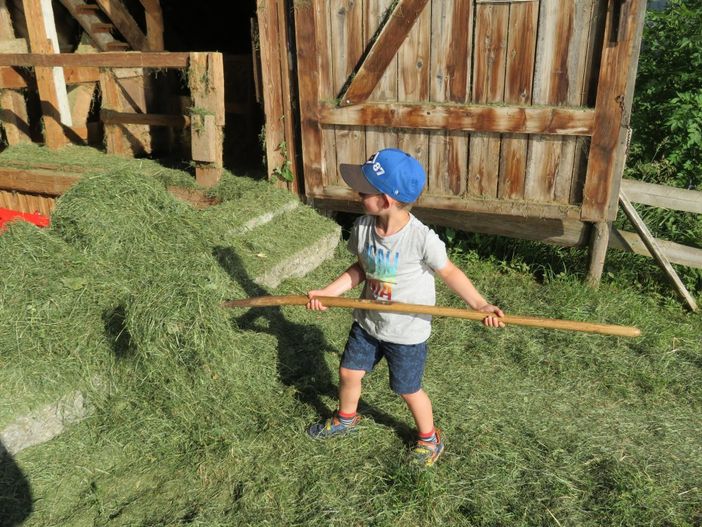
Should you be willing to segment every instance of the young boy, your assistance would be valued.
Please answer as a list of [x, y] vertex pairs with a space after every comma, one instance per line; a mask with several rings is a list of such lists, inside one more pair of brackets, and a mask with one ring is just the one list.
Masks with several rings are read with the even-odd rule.
[[[308, 292], [308, 309], [323, 311], [327, 309], [315, 296], [338, 296], [365, 281], [362, 298], [385, 301], [435, 305], [434, 273], [438, 274], [474, 310], [492, 314], [483, 320], [487, 327], [503, 327], [501, 310], [484, 299], [463, 272], [448, 260], [444, 244], [437, 235], [409, 212], [409, 205], [417, 200], [423, 190], [426, 180], [425, 172], [417, 160], [401, 150], [391, 148], [378, 151], [363, 165], [340, 165], [340, 172], [346, 183], [360, 194], [366, 215], [355, 221], [348, 243], [349, 250], [358, 256], [358, 261], [325, 288]], [[413, 453], [414, 460], [424, 466], [432, 465], [444, 451], [442, 432], [434, 427], [431, 401], [421, 387], [427, 352], [426, 342], [431, 332], [431, 317], [427, 315], [387, 313], [364, 310], [354, 310], [354, 320], [340, 365], [339, 408], [330, 419], [310, 426], [308, 433], [314, 438], [326, 438], [345, 434], [354, 430], [361, 418], [356, 412], [361, 393], [361, 380], [384, 356], [388, 362], [391, 388], [405, 400], [415, 420], [419, 438]]]

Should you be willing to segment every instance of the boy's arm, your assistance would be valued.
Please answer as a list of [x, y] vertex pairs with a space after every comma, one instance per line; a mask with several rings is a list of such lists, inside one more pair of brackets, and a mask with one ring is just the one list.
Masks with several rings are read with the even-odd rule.
[[[493, 313], [499, 317], [505, 316], [500, 308], [488, 303], [475, 287], [465, 274], [449, 260], [445, 266], [436, 272], [449, 287], [455, 292], [474, 310], [487, 313]], [[500, 321], [497, 317], [488, 316], [483, 321], [486, 326], [493, 327], [504, 327], [504, 323]]]
[[314, 298], [318, 296], [339, 296], [352, 289], [365, 280], [365, 273], [358, 261], [345, 270], [339, 277], [322, 289], [309, 291], [307, 295], [310, 299], [307, 305], [308, 309], [323, 311], [327, 309], [319, 300]]

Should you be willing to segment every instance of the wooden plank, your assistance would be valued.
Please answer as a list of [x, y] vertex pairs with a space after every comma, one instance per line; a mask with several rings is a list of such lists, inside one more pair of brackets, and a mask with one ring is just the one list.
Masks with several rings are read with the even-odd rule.
[[[505, 82], [505, 103], [512, 105], [531, 105], [535, 56], [536, 36], [538, 21], [538, 2], [525, 2], [510, 6]], [[504, 134], [502, 141], [498, 181], [498, 197], [512, 199], [523, 198], [528, 150], [528, 136], [514, 134]]]
[[[398, 101], [403, 104], [409, 101], [428, 101], [430, 92], [431, 20], [431, 13], [430, 9], [425, 9], [421, 14], [398, 52]], [[428, 170], [428, 153], [429, 147], [428, 132], [409, 128], [403, 128], [398, 131], [398, 148], [408, 152], [420, 162], [424, 168]]]
[[281, 87], [285, 79], [281, 62], [285, 59], [281, 56], [278, 18], [280, 15], [278, 7], [279, 2], [266, 0], [258, 3], [257, 8], [263, 89], [263, 97], [265, 117], [265, 139], [266, 163], [269, 179], [279, 184], [279, 179], [276, 174], [287, 160], [283, 158], [283, 151], [280, 146], [285, 144], [285, 132], [283, 124], [285, 117], [285, 110]]
[[285, 140], [285, 155], [289, 170], [292, 176], [292, 181], [285, 183], [286, 188], [290, 191], [297, 194], [301, 193], [302, 184], [299, 172], [300, 161], [298, 148], [297, 127], [294, 117], [293, 105], [294, 99], [291, 86], [293, 82], [292, 75], [293, 69], [289, 45], [291, 38], [290, 31], [292, 27], [292, 22], [290, 18], [289, 8], [283, 3], [277, 2], [280, 15], [278, 19], [279, 51], [282, 55], [281, 59], [281, 74], [283, 78], [281, 85], [284, 113], [288, 117], [283, 119], [283, 124]]
[[6, 167], [0, 167], [0, 189], [7, 191], [14, 191], [44, 194], [52, 196], [59, 196], [80, 180], [80, 176], [68, 175], [51, 170], [14, 168]]
[[702, 214], [702, 192], [671, 187], [627, 179], [623, 179], [621, 187], [622, 190], [632, 202], [639, 203], [651, 206]]
[[620, 190], [619, 197], [619, 201], [623, 211], [632, 224], [653, 257], [662, 268], [672, 283], [676, 291], [685, 301], [692, 311], [697, 311], [698, 307], [695, 300], [685, 287], [669, 260], [661, 250], [656, 241], [643, 221], [636, 211], [624, 192]]
[[[656, 243], [671, 263], [699, 269], [702, 269], [702, 249], [688, 246], [665, 240], [656, 239]], [[650, 252], [637, 233], [612, 228], [608, 247], [635, 253], [648, 257], [652, 257]]]
[[209, 53], [193, 52], [190, 57], [188, 80], [194, 107], [191, 117], [191, 139], [192, 159], [200, 162], [196, 167], [196, 179], [202, 186], [212, 186], [218, 181], [222, 171], [223, 149], [223, 129], [225, 117], [223, 59], [221, 53]]
[[[431, 35], [432, 47], [430, 69], [430, 100], [437, 103], [452, 102], [466, 103], [468, 95], [468, 85], [470, 48], [469, 47], [470, 33], [466, 34], [465, 27], [472, 28], [472, 10], [469, 2], [462, 0], [448, 0], [432, 4]], [[450, 194], [453, 187], [459, 194], [466, 188], [464, 183], [468, 144], [464, 134], [443, 131], [429, 133], [429, 151], [427, 167], [427, 193], [439, 195]]]
[[357, 126], [376, 126], [444, 130], [457, 130], [529, 134], [590, 135], [593, 129], [594, 111], [589, 109], [561, 107], [499, 106], [489, 106], [427, 103], [423, 104], [397, 103], [398, 104], [368, 103], [341, 108], [329, 103], [321, 103], [319, 109], [319, 121], [325, 124]]
[[13, 38], [11, 39], [4, 39], [0, 41], [0, 53], [27, 53], [29, 50], [28, 45], [26, 39], [22, 38]]
[[[113, 71], [106, 69], [101, 71], [100, 88], [102, 96], [102, 110], [113, 111], [120, 113], [124, 110], [122, 100], [121, 92]], [[124, 126], [117, 124], [105, 124], [104, 128], [106, 149], [108, 153], [118, 155], [128, 155], [130, 152], [124, 136]]]
[[[375, 88], [383, 74], [396, 55], [399, 48], [404, 41], [418, 17], [427, 4], [428, 0], [398, 0], [390, 16], [376, 38], [356, 74], [345, 92], [340, 95], [340, 105], [344, 106], [366, 101]], [[370, 41], [371, 35], [367, 35], [366, 41]]]
[[[583, 199], [583, 220], [597, 221], [609, 216], [614, 216], [614, 210], [609, 208], [619, 186], [624, 160], [624, 153], [636, 72], [646, 5], [645, 0], [630, 0], [620, 4], [621, 10], [619, 17], [620, 24], [617, 33], [617, 40], [613, 42], [613, 32], [609, 22], [602, 53], [595, 111], [595, 126], [591, 143]], [[612, 20], [614, 13], [608, 12], [608, 20]]]
[[[329, 26], [332, 46], [332, 82], [336, 93], [342, 93], [345, 84], [354, 70], [364, 50], [363, 33], [363, 3], [355, 0], [329, 0], [327, 3], [331, 18]], [[336, 155], [336, 163], [361, 163], [368, 157], [365, 148], [365, 130], [360, 127], [337, 127], [335, 131]], [[330, 173], [330, 181], [339, 181], [337, 173], [333, 178]]]
[[[494, 103], [503, 101], [504, 97], [508, 38], [508, 27], [510, 6], [506, 4], [480, 4], [476, 9], [475, 46], [472, 102], [477, 103]], [[498, 135], [481, 133], [472, 134], [470, 144], [470, 155], [468, 175], [468, 189], [471, 195], [497, 197], [501, 140]]]
[[177, 128], [185, 128], [191, 126], [191, 117], [186, 115], [149, 114], [129, 113], [102, 109], [100, 113], [100, 118], [103, 123], [112, 125], [117, 124], [133, 124], [153, 126], [161, 126]]
[[133, 49], [138, 50], [145, 51], [147, 47], [146, 42], [146, 37], [121, 0], [96, 0], [96, 3], [107, 16], [129, 44]]
[[[68, 106], [65, 83], [62, 70], [49, 67], [36, 67], [35, 73], [42, 111], [42, 119], [44, 127], [44, 139], [47, 147], [54, 149], [63, 146], [69, 142], [63, 130], [62, 121], [70, 126], [70, 113]], [[41, 0], [23, 0], [24, 11], [26, 16], [27, 27], [32, 53], [41, 56], [50, 56], [57, 51], [58, 44], [55, 33], [55, 27], [50, 3], [46, 3]], [[15, 56], [8, 54], [0, 56], [3, 58]], [[49, 34], [47, 28], [53, 29], [53, 33]]]
[[[557, 105], [566, 103], [570, 77], [569, 64], [569, 55], [573, 52], [571, 46], [575, 29], [574, 10], [574, 2], [562, 2], [558, 0], [543, 0], [540, 5], [540, 10], [533, 92], [533, 104]], [[562, 139], [554, 137], [530, 137], [525, 186], [525, 198], [542, 201], [551, 201], [555, 199], [555, 190], [559, 169]]]
[[30, 194], [14, 191], [9, 192], [0, 190], [0, 207], [7, 208], [17, 211], [27, 213], [32, 213], [39, 212], [45, 215], [50, 215], [55, 203], [55, 199], [47, 196]]
[[592, 287], [597, 287], [600, 282], [604, 267], [610, 234], [611, 226], [610, 222], [600, 222], [592, 225], [592, 231], [590, 235], [589, 256], [589, 261], [588, 272], [586, 278], [586, 283]]
[[[398, 90], [397, 82], [398, 76], [398, 57], [394, 55], [382, 73], [371, 93], [366, 97], [373, 101], [396, 101]], [[393, 0], [376, 0], [372, 2], [365, 2], [364, 25], [364, 40], [370, 42], [373, 37], [380, 29], [380, 25], [388, 16], [387, 12], [393, 4]], [[369, 154], [385, 148], [397, 147], [398, 142], [397, 131], [374, 127], [368, 127], [365, 134], [366, 150]], [[386, 25], [383, 31], [388, 30]]]
[[[27, 73], [12, 67], [0, 67], [0, 89], [24, 89], [30, 87], [34, 83], [28, 84], [27, 78], [31, 75]], [[95, 82], [99, 81], [99, 68], [80, 68], [72, 67], [70, 68], [64, 68], [65, 85], [71, 85], [85, 83]]]
[[[486, 214], [482, 212], [448, 211], [429, 208], [417, 205], [412, 208], [412, 213], [427, 224], [448, 226], [459, 230], [524, 239], [541, 241], [564, 246], [580, 246], [587, 243], [588, 225], [578, 220], [551, 219], [493, 214]], [[357, 201], [324, 197], [314, 198], [314, 205], [319, 208], [356, 213], [363, 213], [362, 205]]]
[[2, 125], [7, 143], [9, 146], [25, 143], [30, 143], [31, 139], [29, 121], [25, 100], [22, 94], [19, 92], [8, 90], [0, 90], [0, 122]]
[[70, 105], [73, 124], [71, 130], [83, 141], [87, 143], [88, 137], [87, 122], [93, 101], [93, 97], [97, 86], [94, 82], [93, 84], [81, 84], [72, 87], [68, 94]]
[[[568, 87], [565, 94], [565, 99], [558, 103], [572, 106], [587, 106], [587, 100], [584, 96], [585, 84], [590, 57], [588, 44], [591, 37], [592, 18], [596, 15], [597, 0], [581, 0], [574, 3], [572, 36], [568, 44], [567, 74], [568, 80]], [[563, 137], [561, 143], [558, 171], [556, 176], [554, 192], [554, 200], [563, 203], [569, 203], [573, 192], [573, 186], [576, 169], [576, 154], [578, 138], [572, 137]]]
[[116, 42], [115, 37], [109, 32], [93, 30], [100, 28], [99, 24], [103, 24], [103, 20], [97, 15], [98, 11], [88, 10], [85, 9], [86, 3], [84, 0], [58, 0], [68, 11], [84, 30], [91, 40], [100, 51], [110, 51], [110, 45]]
[[159, 0], [140, 0], [141, 3], [145, 10], [145, 17], [147, 32], [147, 37], [148, 49], [151, 51], [160, 51], [164, 50], [164, 25], [162, 9]]
[[[530, 202], [522, 200], [503, 200], [495, 198], [446, 196], [440, 196], [424, 193], [417, 202], [417, 207], [432, 208], [444, 211], [464, 211], [515, 216], [524, 218], [531, 217], [571, 219], [577, 219], [579, 215], [579, 208], [575, 206], [568, 206], [559, 204]], [[357, 200], [359, 196], [345, 186], [327, 186], [318, 197], [322, 198], [326, 197], [338, 200]]]
[[[6, 141], [9, 146], [31, 142], [29, 123], [25, 99], [21, 93], [7, 90], [2, 88], [23, 88], [24, 79], [20, 72], [10, 68], [0, 68], [0, 123], [3, 127]], [[0, 40], [7, 41], [15, 41], [15, 35], [6, 0], [0, 0]]]
[[187, 67], [189, 54], [185, 52], [106, 52], [102, 53], [59, 53], [48, 55], [39, 53], [19, 54], [0, 54], [0, 66], [47, 67], [95, 67], [118, 68], [146, 68], [165, 69], [169, 68], [182, 69]]
[[327, 33], [317, 34], [319, 22], [326, 16], [326, 8], [320, 0], [314, 0], [311, 2], [297, 3], [294, 8], [296, 39], [298, 43], [305, 42], [304, 46], [298, 45], [296, 49], [298, 68], [298, 89], [300, 105], [301, 137], [303, 153], [303, 162], [306, 193], [321, 193], [323, 189], [322, 170], [322, 150], [323, 146], [321, 130], [317, 118], [317, 108], [319, 97], [319, 78], [318, 59], [327, 53], [319, 49], [320, 42], [327, 42]]

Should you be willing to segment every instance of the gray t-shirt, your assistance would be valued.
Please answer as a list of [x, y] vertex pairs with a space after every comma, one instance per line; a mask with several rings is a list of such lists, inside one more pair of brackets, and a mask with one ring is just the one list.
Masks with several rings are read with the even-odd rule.
[[[444, 267], [448, 262], [445, 246], [436, 233], [410, 214], [410, 220], [398, 233], [383, 237], [375, 231], [376, 218], [372, 216], [363, 216], [356, 220], [348, 242], [348, 249], [357, 256], [366, 276], [361, 298], [374, 300], [431, 305], [435, 305], [435, 291], [434, 272]], [[390, 313], [364, 310], [354, 310], [354, 318], [366, 331], [379, 340], [401, 344], [417, 344], [427, 340], [431, 332], [431, 315]]]

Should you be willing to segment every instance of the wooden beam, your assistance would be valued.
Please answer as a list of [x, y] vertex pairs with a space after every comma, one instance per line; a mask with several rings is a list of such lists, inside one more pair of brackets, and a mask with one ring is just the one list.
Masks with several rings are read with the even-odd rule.
[[118, 30], [133, 49], [142, 51], [146, 50], [146, 37], [121, 0], [96, 0], [97, 4], [111, 21], [115, 28]]
[[635, 180], [623, 179], [621, 188], [632, 202], [639, 203], [651, 206], [702, 214], [702, 192], [677, 188], [661, 185], [653, 184]]
[[14, 38], [8, 39], [0, 40], [0, 53], [27, 53], [29, 48], [28, 47], [26, 39], [22, 38]]
[[162, 9], [159, 0], [140, 0], [141, 3], [145, 10], [145, 17], [147, 29], [147, 37], [148, 49], [151, 51], [162, 51], [164, 48], [164, 25]]
[[[572, 205], [532, 202], [521, 200], [510, 200], [493, 198], [448, 196], [433, 196], [425, 193], [419, 199], [415, 206], [425, 208], [432, 208], [450, 213], [454, 211], [459, 212], [468, 212], [516, 216], [524, 219], [528, 217], [536, 217], [552, 219], [579, 219], [580, 212], [579, 207]], [[359, 201], [358, 194], [347, 187], [343, 186], [327, 185], [319, 195], [311, 194], [314, 199], [326, 197], [337, 200]]]
[[322, 41], [328, 37], [316, 26], [323, 23], [323, 18], [326, 14], [326, 6], [318, 1], [297, 3], [294, 10], [296, 42], [305, 42], [305, 46], [297, 46], [297, 53], [298, 89], [300, 105], [301, 137], [303, 156], [303, 170], [305, 181], [305, 190], [307, 194], [320, 193], [323, 187], [322, 170], [322, 136], [320, 124], [316, 117], [319, 98], [320, 89], [319, 76], [327, 71], [319, 69], [319, 61], [323, 60], [318, 54]]
[[129, 113], [125, 112], [118, 112], [111, 110], [101, 110], [100, 114], [100, 118], [103, 123], [112, 125], [121, 124], [133, 124], [155, 126], [161, 126], [177, 128], [185, 128], [190, 126], [191, 122], [190, 116], [180, 115], [152, 114]]
[[[622, 176], [624, 152], [629, 121], [646, 5], [646, 0], [629, 0], [624, 2], [609, 2], [610, 9], [605, 35], [600, 68], [595, 111], [594, 130], [591, 140], [583, 198], [583, 220], [599, 222], [607, 217], [614, 186]], [[618, 13], [612, 12], [617, 6], [622, 10]]]
[[86, 4], [84, 0], [59, 0], [63, 5], [76, 20], [84, 30], [91, 40], [99, 50], [104, 52], [109, 50], [109, 44], [115, 42], [114, 36], [108, 32], [93, 31], [98, 28], [97, 24], [102, 24], [103, 20], [98, 16], [99, 10], [85, 10]]
[[196, 162], [196, 181], [203, 186], [212, 186], [220, 180], [223, 164], [223, 128], [225, 121], [224, 88], [223, 59], [221, 53], [213, 53], [195, 52], [190, 54], [188, 73], [188, 81], [193, 101], [193, 111], [191, 115], [191, 142], [192, 158]]
[[626, 216], [632, 224], [653, 257], [662, 268], [672, 283], [676, 291], [685, 301], [692, 311], [697, 311], [698, 307], [693, 297], [687, 290], [670, 262], [658, 245], [658, 244], [641, 218], [636, 211], [624, 192], [620, 190], [619, 197], [619, 202]]
[[[121, 90], [112, 70], [104, 69], [101, 72], [100, 88], [102, 96], [102, 107], [103, 111], [114, 111], [121, 114], [123, 107]], [[129, 151], [124, 134], [124, 126], [116, 124], [105, 124], [105, 143], [107, 152], [111, 154], [120, 155], [129, 155]]]
[[493, 106], [474, 105], [440, 104], [365, 103], [339, 109], [330, 103], [321, 103], [319, 111], [319, 120], [322, 124], [335, 125], [459, 130], [504, 133], [575, 135], [587, 136], [593, 133], [594, 111], [589, 109], [561, 107]]
[[411, 30], [420, 14], [429, 0], [399, 0], [392, 13], [380, 30], [367, 55], [362, 60], [361, 65], [345, 93], [341, 94], [341, 106], [356, 104], [365, 101], [375, 88], [383, 74]]
[[61, 195], [73, 185], [79, 181], [81, 176], [61, 174], [52, 170], [22, 169], [18, 168], [0, 167], [0, 189], [13, 191], [34, 193], [55, 196]]
[[[46, 67], [39, 67], [35, 69], [36, 81], [41, 103], [45, 143], [50, 148], [59, 148], [69, 142], [62, 127], [62, 121], [70, 126], [70, 113], [62, 70], [47, 65]], [[57, 50], [58, 45], [51, 6], [42, 0], [23, 0], [31, 49], [34, 55], [41, 57], [52, 56]], [[14, 55], [1, 55], [2, 59]], [[47, 29], [52, 29], [51, 35]]]
[[67, 53], [48, 55], [38, 53], [22, 54], [0, 54], [0, 66], [45, 67], [94, 67], [117, 68], [134, 68], [132, 67], [163, 69], [171, 68], [182, 69], [187, 67], [189, 54], [185, 52], [107, 52], [103, 53], [83, 53], [79, 54]]
[[[29, 122], [25, 99], [21, 93], [5, 89], [14, 88], [20, 89], [26, 86], [25, 80], [19, 72], [10, 68], [0, 68], [0, 123], [3, 127], [7, 144], [11, 146], [18, 144], [31, 142]], [[0, 0], [0, 39], [4, 42], [11, 42], [15, 48], [18, 40], [24, 41], [22, 52], [27, 52], [27, 43], [25, 39], [16, 39], [9, 11], [6, 4], [6, 0]]]
[[[27, 81], [27, 74], [24, 74], [15, 68], [3, 65], [0, 69], [0, 89], [24, 89], [30, 87]], [[72, 67], [70, 68], [64, 68], [64, 74], [66, 85], [70, 85], [95, 82], [99, 81], [99, 68], [80, 68]], [[29, 77], [33, 77], [32, 73]]]
[[[699, 269], [702, 269], [702, 249], [696, 248], [666, 240], [656, 239], [656, 243], [671, 263]], [[653, 257], [650, 252], [637, 233], [622, 230], [612, 227], [609, 240], [609, 247], [649, 257]]]
[[592, 231], [590, 235], [589, 256], [589, 266], [586, 281], [590, 286], [595, 287], [599, 285], [603, 271], [609, 242], [611, 226], [610, 222], [600, 222], [592, 225]]

